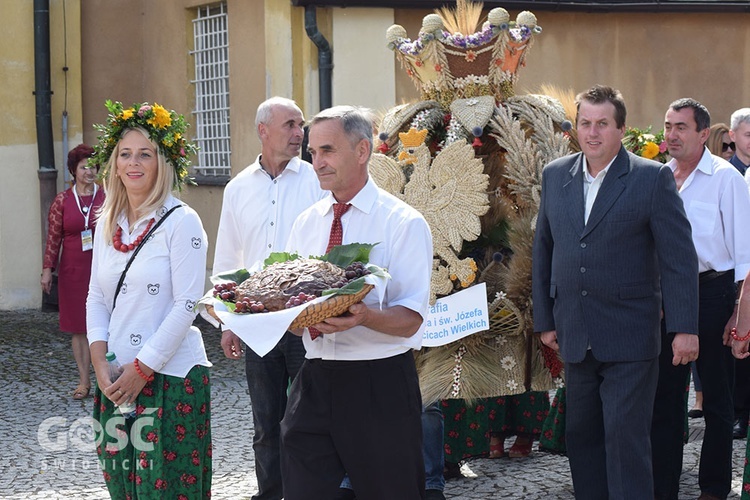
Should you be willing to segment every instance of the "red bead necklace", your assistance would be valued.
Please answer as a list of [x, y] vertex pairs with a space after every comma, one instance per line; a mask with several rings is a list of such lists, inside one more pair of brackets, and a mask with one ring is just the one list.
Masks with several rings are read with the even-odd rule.
[[121, 239], [122, 235], [122, 228], [118, 225], [115, 235], [113, 237], [113, 247], [117, 250], [126, 253], [135, 249], [143, 240], [145, 236], [151, 228], [155, 221], [155, 219], [151, 218], [146, 228], [132, 243], [128, 244], [124, 244]]

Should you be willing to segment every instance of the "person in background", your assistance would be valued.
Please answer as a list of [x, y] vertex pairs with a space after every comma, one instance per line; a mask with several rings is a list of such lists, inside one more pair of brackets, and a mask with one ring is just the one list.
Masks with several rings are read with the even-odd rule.
[[721, 157], [728, 161], [733, 157], [735, 153], [734, 149], [735, 145], [731, 140], [729, 132], [730, 132], [730, 128], [724, 123], [716, 123], [709, 128], [710, 132], [706, 142], [706, 146], [713, 155]]
[[[742, 283], [739, 301], [735, 314], [730, 320], [728, 327], [729, 331], [728, 340], [733, 356], [739, 361], [750, 361], [750, 276], [746, 276]], [[743, 478], [741, 492], [741, 500], [750, 500], [750, 439], [749, 437], [746, 446], [746, 457], [743, 472]]]
[[48, 218], [48, 229], [41, 281], [42, 290], [49, 295], [53, 281], [53, 271], [57, 270], [58, 280], [58, 303], [60, 331], [71, 334], [73, 354], [78, 369], [79, 381], [72, 394], [73, 399], [79, 400], [88, 397], [91, 385], [90, 374], [91, 361], [86, 334], [86, 300], [91, 270], [93, 239], [99, 209], [104, 201], [104, 191], [94, 182], [99, 166], [88, 166], [88, 160], [95, 150], [87, 144], [80, 144], [68, 153], [67, 167], [73, 179], [73, 185], [56, 196], [50, 208]]
[[[741, 174], [745, 175], [750, 159], [750, 108], [743, 108], [734, 112], [730, 118], [730, 127], [727, 127], [727, 134], [723, 139], [721, 156], [732, 164]], [[734, 404], [735, 420], [733, 430], [733, 439], [743, 439], [747, 436], [748, 424], [750, 417], [750, 359], [736, 359], [735, 364]], [[713, 155], [718, 155], [711, 147], [711, 136], [707, 144]], [[741, 147], [742, 151], [738, 151]]]
[[[213, 274], [243, 268], [248, 269], [267, 258], [270, 253], [283, 251], [293, 222], [300, 213], [324, 196], [312, 166], [298, 158], [303, 140], [304, 116], [294, 100], [274, 96], [259, 105], [256, 115], [256, 131], [261, 143], [261, 155], [226, 185], [217, 236]], [[305, 353], [301, 338], [288, 332], [269, 353], [261, 357], [251, 350], [243, 350], [240, 339], [229, 328], [222, 332], [221, 346], [226, 357], [239, 360], [244, 351], [246, 373], [254, 426], [253, 444], [258, 491], [252, 498], [256, 500], [280, 500], [283, 496], [280, 457], [280, 424], [287, 402], [287, 388], [296, 375], [304, 359]]]
[[729, 136], [734, 146], [735, 154], [729, 160], [741, 174], [746, 175], [747, 170], [750, 165], [750, 108], [745, 107], [737, 110], [730, 116], [730, 129]]
[[[667, 165], [672, 171], [691, 226], [691, 237], [698, 259], [699, 305], [699, 356], [696, 363], [704, 394], [703, 409], [705, 424], [705, 432], [701, 451], [698, 480], [701, 491], [700, 500], [724, 500], [731, 490], [732, 450], [734, 361], [724, 333], [735, 308], [736, 281], [742, 280], [750, 269], [750, 233], [746, 229], [750, 205], [750, 195], [741, 175], [725, 160], [712, 154], [705, 145], [710, 132], [710, 114], [704, 106], [693, 98], [682, 98], [671, 103], [665, 114], [665, 138], [671, 159]], [[652, 429], [652, 444], [656, 499], [674, 500], [678, 498], [683, 455], [685, 411], [685, 389], [689, 368], [671, 363], [668, 334], [664, 334], [659, 369], [659, 377]], [[670, 321], [670, 311], [664, 310], [665, 321]]]
[[[110, 113], [106, 125], [101, 125], [96, 157], [106, 169], [104, 184], [108, 195], [102, 208], [94, 244], [94, 255], [87, 309], [88, 338], [98, 386], [94, 398], [95, 441], [106, 485], [112, 498], [162, 498], [167, 492], [171, 498], [209, 499], [211, 494], [212, 458], [209, 366], [201, 333], [193, 324], [196, 303], [204, 293], [207, 249], [207, 238], [198, 214], [171, 193], [185, 182], [190, 155], [196, 148], [186, 140], [187, 126], [182, 116], [159, 105], [140, 104], [124, 110], [120, 103], [107, 102]], [[105, 353], [114, 352], [123, 369], [119, 376], [112, 381]], [[135, 415], [120, 413], [119, 405], [135, 403]]]
[[565, 364], [567, 394], [566, 444], [576, 499], [653, 499], [650, 435], [652, 412], [659, 373], [660, 329], [662, 307], [665, 313], [667, 331], [674, 335], [674, 356], [671, 363], [687, 365], [698, 356], [698, 319], [697, 260], [690, 236], [690, 225], [668, 167], [627, 152], [621, 142], [625, 132], [626, 110], [622, 94], [611, 87], [597, 85], [577, 96], [576, 125], [582, 152], [553, 161], [543, 169], [540, 204], [533, 249], [533, 275], [534, 328], [545, 345], [560, 352]]
[[348, 474], [358, 500], [413, 500], [426, 498], [421, 422], [422, 404], [413, 351], [421, 347], [423, 321], [427, 312], [433, 256], [432, 238], [428, 224], [419, 212], [375, 185], [367, 172], [372, 149], [372, 122], [366, 110], [349, 106], [337, 106], [318, 113], [310, 124], [308, 146], [321, 187], [331, 192], [296, 219], [287, 243], [287, 251], [304, 256], [325, 254], [329, 245], [357, 243], [373, 244], [369, 262], [389, 270], [390, 277], [380, 303], [376, 292], [369, 293], [362, 302], [350, 306], [346, 315], [330, 318], [302, 332], [307, 356], [290, 390], [289, 401], [281, 426], [283, 479], [285, 500], [330, 500], [338, 494], [343, 476]]

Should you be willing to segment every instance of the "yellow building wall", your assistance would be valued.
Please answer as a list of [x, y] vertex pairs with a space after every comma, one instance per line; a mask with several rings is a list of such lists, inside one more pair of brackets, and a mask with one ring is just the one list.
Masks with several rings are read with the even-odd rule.
[[[36, 134], [36, 121], [34, 55], [34, 7], [32, 1], [0, 0], [0, 9], [3, 19], [3, 28], [0, 32], [0, 73], [2, 80], [0, 87], [0, 104], [4, 111], [0, 126], [0, 173], [4, 180], [0, 185], [0, 310], [41, 307], [40, 278], [44, 237], [41, 221], [46, 220], [46, 211], [40, 205], [40, 193], [38, 176], [39, 162]], [[62, 118], [64, 109], [68, 114], [68, 145], [73, 148], [82, 141], [82, 118], [80, 92], [81, 77], [80, 64], [80, 2], [76, 0], [51, 0], [49, 10], [50, 54], [51, 111], [54, 146], [54, 160], [58, 171], [57, 182], [58, 191], [63, 189], [66, 153], [62, 151]], [[63, 71], [64, 65], [70, 69]]]

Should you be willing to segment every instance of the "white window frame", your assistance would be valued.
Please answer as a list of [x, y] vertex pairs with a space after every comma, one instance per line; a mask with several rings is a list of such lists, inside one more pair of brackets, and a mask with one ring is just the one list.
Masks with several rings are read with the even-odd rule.
[[194, 58], [195, 79], [191, 81], [195, 90], [195, 107], [193, 114], [195, 118], [196, 132], [195, 140], [199, 147], [197, 162], [194, 168], [196, 174], [205, 177], [229, 177], [231, 173], [231, 165], [229, 97], [228, 18], [226, 2], [197, 7], [197, 14], [193, 22], [194, 50], [189, 52]]

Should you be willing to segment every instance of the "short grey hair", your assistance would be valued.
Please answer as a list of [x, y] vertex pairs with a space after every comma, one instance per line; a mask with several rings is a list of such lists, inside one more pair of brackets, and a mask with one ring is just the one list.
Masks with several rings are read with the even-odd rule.
[[261, 103], [257, 109], [255, 120], [256, 133], [260, 124], [266, 124], [271, 120], [273, 113], [273, 109], [278, 106], [296, 109], [302, 113], [302, 111], [294, 100], [278, 96], [274, 96]]
[[367, 140], [370, 146], [370, 154], [372, 154], [373, 146], [373, 131], [372, 112], [367, 108], [355, 106], [343, 105], [326, 109], [318, 113], [310, 122], [310, 128], [321, 122], [329, 120], [339, 120], [345, 133], [353, 145], [357, 144], [363, 139]]
[[730, 130], [736, 131], [742, 123], [750, 124], [750, 108], [745, 107], [737, 110], [731, 115], [730, 122]]

